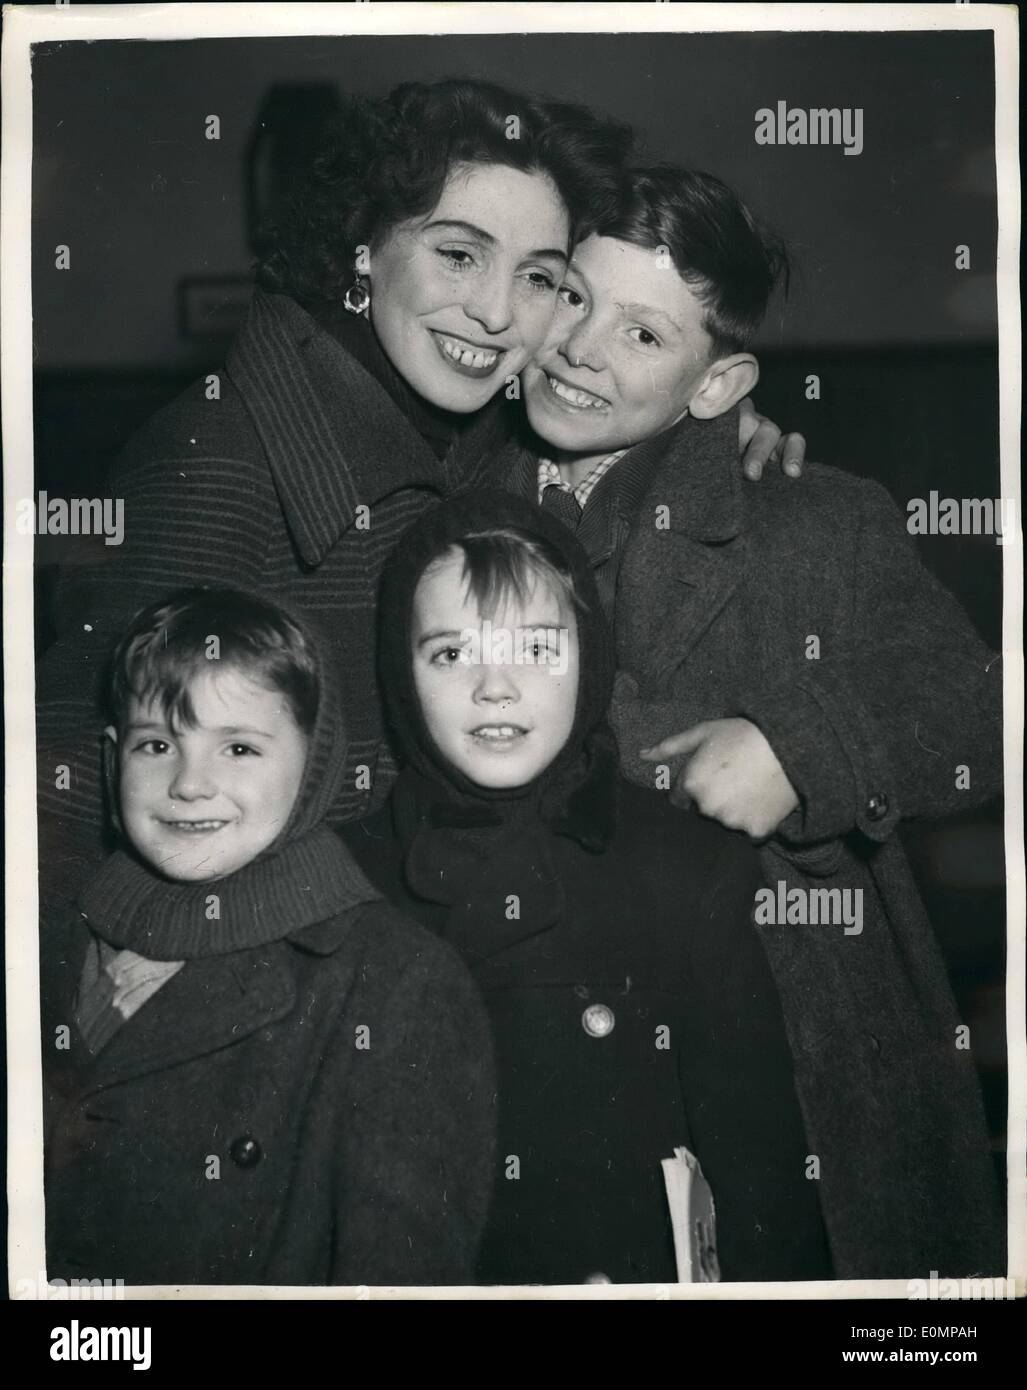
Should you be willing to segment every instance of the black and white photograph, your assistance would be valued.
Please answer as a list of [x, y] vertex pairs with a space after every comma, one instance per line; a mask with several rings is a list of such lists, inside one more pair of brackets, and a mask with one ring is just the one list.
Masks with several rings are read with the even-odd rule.
[[[12, 6], [4, 8], [3, 293], [10, 1298], [324, 1298], [901, 1299], [899, 1314], [1014, 1298], [1026, 1278], [1017, 11], [1002, 5], [384, 4]], [[892, 1339], [885, 1360], [971, 1359], [953, 1337]], [[102, 1359], [82, 1304], [72, 1331], [55, 1329], [52, 1360]], [[855, 1325], [835, 1356], [877, 1359]], [[126, 1336], [122, 1360], [150, 1361]]]

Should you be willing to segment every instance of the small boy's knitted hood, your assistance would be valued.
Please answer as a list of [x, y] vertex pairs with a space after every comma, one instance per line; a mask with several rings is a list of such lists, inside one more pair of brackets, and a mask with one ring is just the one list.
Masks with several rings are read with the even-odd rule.
[[[166, 880], [127, 847], [114, 852], [80, 894], [80, 905], [95, 931], [112, 945], [126, 947], [153, 959], [189, 959], [223, 954], [281, 939], [358, 904], [381, 897], [362, 876], [343, 844], [324, 823], [346, 773], [346, 737], [336, 680], [322, 658], [328, 646], [315, 625], [276, 597], [254, 594], [273, 603], [306, 631], [317, 660], [319, 696], [314, 726], [310, 733], [303, 776], [290, 815], [274, 842], [251, 862], [222, 879], [185, 883]], [[119, 832], [117, 755], [112, 743], [105, 741], [105, 775], [108, 796]], [[211, 898], [216, 900], [217, 917], [212, 917]]]
[[346, 772], [346, 731], [337, 682], [324, 660], [324, 653], [332, 649], [315, 622], [305, 615], [300, 615], [276, 598], [274, 603], [308, 632], [318, 665], [319, 701], [314, 727], [309, 737], [306, 763], [302, 780], [290, 815], [279, 836], [260, 858], [273, 854], [322, 826], [341, 789], [341, 784]]

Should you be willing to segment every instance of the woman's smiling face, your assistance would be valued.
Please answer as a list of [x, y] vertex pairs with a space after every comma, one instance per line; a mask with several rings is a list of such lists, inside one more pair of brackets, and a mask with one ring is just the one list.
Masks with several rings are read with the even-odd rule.
[[478, 164], [452, 170], [436, 207], [426, 217], [409, 220], [393, 228], [370, 256], [371, 320], [380, 343], [396, 369], [422, 397], [441, 408], [466, 414], [479, 409], [524, 367], [546, 338], [567, 260], [570, 217], [553, 181], [542, 172], [527, 173], [507, 166]]

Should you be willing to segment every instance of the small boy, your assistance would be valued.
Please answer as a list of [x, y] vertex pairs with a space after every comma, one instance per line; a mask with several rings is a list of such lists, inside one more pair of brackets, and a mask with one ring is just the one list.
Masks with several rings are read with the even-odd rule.
[[[760, 872], [749, 842], [618, 777], [615, 747], [605, 722], [613, 676], [612, 652], [586, 556], [561, 524], [510, 494], [482, 492], [445, 503], [410, 529], [387, 567], [380, 612], [381, 673], [390, 719], [407, 764], [382, 811], [341, 831], [369, 876], [402, 908], [457, 947], [471, 967], [491, 1017], [497, 1060], [499, 1132], [494, 1192], [477, 1278], [489, 1284], [672, 1283], [679, 1279], [827, 1279], [833, 1273], [816, 1184], [806, 1180], [807, 1146], [780, 1004], [750, 916]], [[684, 1149], [701, 1164], [690, 1198], [693, 1217], [702, 1210], [702, 1180], [712, 1188], [717, 1241], [692, 1249], [689, 1223], [670, 1202], [662, 1162], [684, 1176]]]
[[[758, 840], [765, 884], [792, 915], [763, 934], [783, 999], [797, 1065], [819, 1094], [810, 1152], [823, 1155], [828, 1129], [847, 1136], [838, 1159], [819, 1178], [838, 1274], [927, 1275], [932, 1265], [994, 1270], [1003, 1264], [1003, 1238], [983, 1145], [978, 1087], [933, 937], [896, 831], [901, 817], [946, 815], [992, 798], [1001, 787], [1001, 668], [953, 599], [922, 567], [895, 506], [882, 487], [825, 466], [808, 465], [799, 487], [770, 474], [758, 488], [739, 478], [731, 456], [738, 401], [755, 385], [759, 366], [748, 348], [785, 261], [780, 245], [762, 232], [729, 188], [707, 175], [659, 167], [637, 170], [626, 181], [620, 208], [574, 252], [551, 335], [523, 380], [534, 445], [495, 460], [495, 481], [559, 514], [587, 549], [614, 632], [619, 673], [611, 713], [627, 776]], [[799, 909], [821, 891], [861, 907], [860, 923], [818, 925]], [[919, 1174], [911, 1186], [938, 1199], [910, 1204], [894, 1176]], [[875, 1101], [885, 1064], [907, 1079], [884, 1089], [894, 1105]], [[924, 1128], [915, 1134], [902, 1095], [919, 1093]], [[880, 1011], [876, 1030], [866, 1027], [869, 999]]]
[[453, 953], [385, 905], [324, 821], [346, 764], [338, 705], [311, 631], [266, 598], [229, 589], [192, 589], [139, 613], [114, 655], [107, 751], [108, 787], [123, 843], [80, 894], [80, 911], [44, 925], [41, 939], [48, 1273], [65, 1277], [115, 1277], [129, 1284], [461, 1284], [471, 1272], [484, 1216], [491, 1160], [493, 1087], [487, 1025], [472, 984]]

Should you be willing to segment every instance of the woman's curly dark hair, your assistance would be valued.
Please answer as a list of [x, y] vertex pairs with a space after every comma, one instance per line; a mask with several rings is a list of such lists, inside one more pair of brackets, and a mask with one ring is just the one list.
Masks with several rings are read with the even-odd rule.
[[619, 174], [634, 142], [629, 126], [594, 114], [582, 106], [525, 97], [488, 82], [449, 78], [435, 83], [403, 83], [383, 99], [354, 98], [325, 127], [321, 146], [276, 223], [261, 230], [258, 240], [257, 283], [269, 291], [289, 294], [303, 305], [338, 301], [353, 283], [355, 248], [371, 246], [399, 222], [429, 213], [438, 203], [449, 171], [463, 164], [503, 165], [527, 172], [543, 172], [552, 179], [569, 210], [572, 244], [608, 213], [616, 198]]

